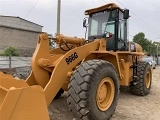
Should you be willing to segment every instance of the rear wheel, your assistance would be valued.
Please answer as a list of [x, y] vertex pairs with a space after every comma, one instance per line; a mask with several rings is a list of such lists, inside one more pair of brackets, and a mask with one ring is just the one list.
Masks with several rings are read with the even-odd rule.
[[[150, 64], [144, 61], [138, 61], [137, 68], [137, 77], [135, 83], [130, 85], [130, 90], [132, 94], [143, 96], [148, 94], [150, 92], [152, 77], [152, 69], [150, 65], [148, 65]], [[136, 77], [136, 72], [135, 75]]]
[[71, 76], [71, 81], [69, 85], [68, 97], [67, 101], [72, 112], [79, 118], [83, 120], [106, 120], [110, 118], [114, 112], [116, 107], [119, 93], [119, 85], [118, 81], [119, 79], [116, 70], [112, 64], [108, 62], [101, 60], [90, 60], [86, 62], [81, 64], [75, 71], [72, 77]]
[[156, 69], [156, 63], [153, 68], [154, 69]]

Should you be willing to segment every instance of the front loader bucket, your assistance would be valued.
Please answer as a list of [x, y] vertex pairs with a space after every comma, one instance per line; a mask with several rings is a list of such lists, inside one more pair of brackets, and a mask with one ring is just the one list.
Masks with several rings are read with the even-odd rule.
[[5, 75], [1, 73], [0, 78], [0, 120], [49, 120], [49, 118], [47, 106], [45, 98], [43, 89], [39, 85], [29, 86], [25, 81], [21, 80], [17, 80], [9, 76], [5, 76]]
[[5, 74], [2, 72], [0, 72], [0, 77], [3, 77], [7, 78], [5, 77], [9, 78], [13, 78], [13, 76]]

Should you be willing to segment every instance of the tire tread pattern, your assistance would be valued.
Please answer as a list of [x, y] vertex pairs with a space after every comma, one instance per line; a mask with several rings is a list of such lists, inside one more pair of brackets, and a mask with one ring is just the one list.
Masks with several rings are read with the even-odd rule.
[[97, 72], [95, 71], [101, 71], [101, 68], [105, 66], [106, 67], [107, 67], [106, 63], [107, 63], [113, 67], [114, 67], [113, 65], [106, 61], [100, 60], [90, 60], [81, 64], [74, 72], [71, 78], [69, 85], [69, 89], [68, 93], [67, 104], [69, 105], [69, 109], [72, 111], [75, 116], [83, 120], [89, 120], [89, 119], [88, 115], [89, 111], [86, 106], [88, 101], [87, 102], [87, 98], [89, 94], [88, 90], [89, 91], [90, 89], [92, 84], [94, 84], [95, 77], [98, 76]]
[[[150, 69], [151, 68], [149, 64], [150, 63], [148, 63], [144, 61], [138, 61], [137, 68], [137, 73], [136, 84], [130, 84], [130, 92], [133, 94], [140, 96], [144, 96], [148, 94], [150, 90], [151, 85], [148, 89], [147, 89], [145, 85], [145, 75], [149, 68]], [[136, 75], [136, 73], [133, 74]]]

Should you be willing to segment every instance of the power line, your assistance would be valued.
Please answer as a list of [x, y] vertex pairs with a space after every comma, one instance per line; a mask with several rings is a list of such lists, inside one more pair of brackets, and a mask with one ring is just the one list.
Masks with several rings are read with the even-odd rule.
[[[137, 21], [137, 19], [134, 18], [133, 19], [130, 19], [130, 21], [134, 22], [136, 24], [144, 28], [146, 30], [153, 33], [153, 34], [157, 36], [160, 36], [154, 32], [152, 29], [144, 24], [142, 24], [139, 21]], [[133, 19], [134, 19], [134, 20]], [[135, 20], [135, 21], [134, 21]]]
[[142, 21], [147, 25], [158, 33], [160, 33], [160, 32], [150, 25], [142, 19], [140, 18], [135, 14], [131, 11], [131, 13], [135, 15], [138, 19]]
[[[141, 19], [139, 16], [136, 15], [134, 12], [130, 11], [132, 14], [135, 15], [138, 19], [141, 20], [143, 24], [145, 23], [146, 25], [148, 25], [149, 27], [152, 28], [152, 30], [156, 31], [157, 33], [160, 33], [160, 32], [143, 20], [143, 19]], [[123, 3], [118, 0], [115, 0], [118, 1], [122, 6], [126, 8], [126, 6]], [[143, 22], [144, 22], [144, 23]]]
[[158, 36], [158, 34], [157, 34], [153, 31], [148, 28], [147, 30], [146, 27], [140, 23], [133, 20], [129, 20], [132, 22], [137, 25], [141, 26], [141, 28], [142, 28], [150, 32], [151, 32], [156, 36]]
[[154, 38], [154, 40], [157, 39], [159, 39], [160, 37], [156, 37], [158, 38]]
[[39, 0], [36, 1], [36, 2], [26, 15], [25, 18], [27, 18], [27, 17], [31, 12], [37, 4], [39, 1]]
[[[133, 19], [136, 20], [134, 21], [132, 20], [132, 22], [134, 22], [135, 24], [142, 26], [145, 30], [152, 32], [154, 35], [159, 36], [159, 34], [160, 32], [146, 22], [140, 18], [137, 15], [130, 10], [130, 11], [135, 17], [132, 17]], [[119, 2], [121, 5], [126, 8], [126, 6], [121, 2], [119, 0], [116, 1]], [[109, 0], [109, 1], [113, 2], [112, 0]], [[103, 0], [106, 3], [106, 1], [105, 0]], [[138, 18], [137, 20], [136, 18]], [[137, 21], [136, 23], [135, 21]], [[135, 18], [135, 17], [137, 17]], [[157, 32], [155, 33], [155, 32]], [[157, 34], [156, 34], [157, 33]]]
[[106, 1], [102, 0], [102, 1], [106, 3]]
[[129, 35], [129, 36], [134, 37], [133, 35]]
[[[104, 0], [101, 0], [106, 3], [108, 3]], [[114, 1], [110, 0], [108, 1], [112, 2]]]

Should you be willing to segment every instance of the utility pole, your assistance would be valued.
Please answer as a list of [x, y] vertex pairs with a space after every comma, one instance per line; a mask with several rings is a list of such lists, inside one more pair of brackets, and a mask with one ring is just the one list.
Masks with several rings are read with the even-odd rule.
[[158, 47], [159, 47], [157, 43], [157, 66], [159, 64], [159, 60], [158, 53]]
[[59, 35], [60, 31], [60, 19], [61, 7], [61, 0], [58, 0], [57, 9], [57, 32]]

